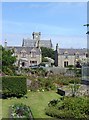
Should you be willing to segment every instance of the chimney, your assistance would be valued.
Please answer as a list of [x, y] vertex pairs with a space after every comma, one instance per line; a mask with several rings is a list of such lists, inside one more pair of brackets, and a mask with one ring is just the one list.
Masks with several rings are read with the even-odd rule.
[[6, 50], [7, 48], [7, 42], [5, 38], [5, 41], [4, 46]]
[[56, 50], [59, 54], [59, 47], [57, 42], [56, 46]]

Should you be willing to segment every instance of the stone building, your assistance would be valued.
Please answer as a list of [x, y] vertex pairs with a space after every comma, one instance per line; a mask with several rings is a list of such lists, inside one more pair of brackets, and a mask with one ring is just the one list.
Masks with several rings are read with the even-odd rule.
[[40, 47], [43, 47], [52, 48], [52, 44], [51, 39], [49, 40], [41, 40], [41, 33], [39, 32], [34, 32], [32, 33], [33, 39], [28, 39], [30, 38], [24, 39], [23, 38], [22, 45], [23, 46], [7, 46], [7, 41], [5, 41], [5, 48], [8, 50], [9, 49], [13, 50], [12, 49], [14, 50], [14, 55], [17, 56], [17, 60], [15, 64], [20, 67], [26, 67], [28, 68], [30, 66], [39, 65], [42, 61], [42, 56]]
[[58, 43], [56, 46], [55, 55], [55, 66], [66, 67], [70, 65], [76, 66], [74, 65], [79, 66], [83, 65], [81, 64], [87, 61], [88, 55], [87, 49], [83, 48], [85, 49], [77, 49], [69, 48], [71, 49], [60, 48], [58, 47]]
[[35, 47], [33, 46], [37, 47], [39, 44], [39, 47], [43, 47], [52, 48], [52, 44], [51, 39], [49, 40], [41, 40], [41, 32], [33, 32], [32, 34], [33, 38], [32, 39], [28, 38], [27, 39], [23, 39], [22, 46], [27, 47]]
[[20, 67], [27, 68], [30, 66], [39, 65], [42, 61], [42, 57], [41, 50], [39, 46], [33, 47], [18, 46], [7, 46], [5, 41], [5, 47], [8, 51], [8, 49], [13, 50], [14, 50], [14, 54], [12, 55], [16, 56], [17, 60], [15, 64], [15, 65]]

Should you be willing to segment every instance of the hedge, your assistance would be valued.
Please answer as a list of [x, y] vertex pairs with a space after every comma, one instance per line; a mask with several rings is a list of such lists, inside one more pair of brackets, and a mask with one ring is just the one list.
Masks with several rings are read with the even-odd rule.
[[53, 119], [57, 118], [68, 120], [78, 120], [76, 119], [83, 120], [89, 120], [89, 97], [63, 97], [57, 100], [55, 99], [49, 102], [49, 103], [45, 110], [46, 115], [53, 117], [55, 118]]
[[22, 76], [6, 76], [2, 77], [2, 93], [7, 96], [16, 96], [16, 97], [25, 95], [27, 92], [26, 78]]

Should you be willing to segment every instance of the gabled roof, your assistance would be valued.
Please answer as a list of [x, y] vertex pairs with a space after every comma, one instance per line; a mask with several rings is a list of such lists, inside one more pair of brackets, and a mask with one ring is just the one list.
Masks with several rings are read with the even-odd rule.
[[10, 46], [6, 48], [9, 49], [13, 49], [17, 52], [16, 53], [20, 54], [23, 50], [26, 51], [27, 55], [28, 54], [34, 49], [37, 55], [41, 54], [41, 52], [39, 48], [33, 47], [20, 47], [14, 46]]
[[22, 46], [29, 47], [34, 47], [36, 42], [36, 40], [34, 40], [27, 38], [29, 39], [23, 39]]
[[63, 55], [63, 53], [64, 55], [66, 51], [68, 54], [69, 55], [73, 55], [77, 53], [79, 53], [79, 55], [84, 55], [87, 51], [87, 49], [83, 48], [85, 49], [74, 49], [72, 48], [68, 49], [60, 48], [59, 50], [59, 54]]
[[[23, 39], [23, 41], [22, 46], [29, 47], [34, 47], [36, 43], [37, 40], [33, 39]], [[39, 43], [41, 47], [46, 47], [51, 48], [52, 47], [52, 43], [51, 40], [40, 40]]]

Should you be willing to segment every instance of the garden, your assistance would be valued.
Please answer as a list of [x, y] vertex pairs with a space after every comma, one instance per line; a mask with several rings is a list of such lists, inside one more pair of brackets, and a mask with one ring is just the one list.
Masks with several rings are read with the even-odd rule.
[[[69, 88], [67, 88], [70, 84], [73, 85], [79, 85], [80, 83], [80, 78], [74, 77], [67, 77], [56, 75], [57, 76], [49, 75], [43, 78], [42, 76], [36, 76], [32, 75], [30, 76], [6, 76], [2, 77], [2, 92], [3, 96], [2, 103], [2, 114], [3, 118], [29, 118], [27, 117], [32, 118], [57, 118], [64, 119], [69, 117], [80, 118], [85, 118], [87, 119], [89, 112], [89, 108], [88, 104], [89, 98], [86, 96], [76, 96], [76, 94], [74, 94], [77, 90], [78, 89], [74, 87], [72, 86], [71, 92], [72, 91], [73, 91], [72, 96], [61, 96], [61, 95], [57, 93], [57, 88], [67, 86], [65, 90]], [[31, 85], [27, 84], [27, 78], [29, 82], [30, 80], [30, 84]], [[73, 89], [73, 88], [74, 88], [74, 92]]]
[[[82, 88], [81, 87], [81, 79], [80, 75], [74, 76], [65, 76], [61, 74], [62, 75], [54, 75], [51, 71], [50, 73], [41, 68], [35, 69], [30, 69], [24, 68], [26, 69], [21, 68], [20, 70], [20, 74], [19, 75], [16, 71], [17, 67], [13, 64], [15, 61], [17, 59], [12, 56], [13, 52], [7, 51], [6, 52], [3, 48], [2, 53], [3, 51], [2, 58], [3, 58], [2, 61], [3, 66], [2, 70], [5, 75], [2, 78], [2, 91], [0, 91], [0, 94], [2, 94], [2, 99], [0, 99], [0, 103], [2, 103], [2, 118], [13, 118], [11, 119], [18, 118], [32, 119], [37, 118], [47, 118], [70, 119], [75, 118], [84, 119], [88, 119], [89, 117], [89, 96], [88, 96], [85, 94], [81, 95], [80, 93], [78, 94], [77, 95], [78, 89]], [[66, 95], [61, 96], [58, 92], [58, 88], [65, 91], [70, 91], [71, 93], [69, 97], [69, 95], [65, 96]], [[9, 59], [8, 60], [8, 55], [11, 58]], [[7, 53], [7, 57], [6, 55]]]
[[89, 118], [89, 97], [87, 98], [88, 97], [83, 98], [85, 97], [63, 97], [59, 99], [55, 99], [51, 101], [50, 102], [47, 107], [46, 106], [45, 112], [47, 115], [55, 118], [64, 119], [84, 119], [88, 120]]
[[26, 98], [25, 96], [20, 98], [13, 97], [5, 99], [2, 100], [2, 117], [5, 118], [9, 118], [10, 116], [11, 111], [10, 113], [10, 107], [14, 105], [21, 104], [21, 103], [27, 105], [25, 106], [29, 106], [33, 115], [34, 118], [51, 118], [51, 117], [45, 114], [45, 109], [47, 106], [48, 102], [55, 98], [56, 99], [60, 98], [60, 97], [59, 95], [54, 92], [56, 91], [50, 91], [38, 92], [34, 92], [28, 91], [26, 95]]

